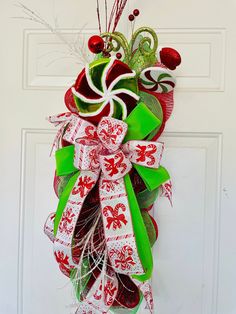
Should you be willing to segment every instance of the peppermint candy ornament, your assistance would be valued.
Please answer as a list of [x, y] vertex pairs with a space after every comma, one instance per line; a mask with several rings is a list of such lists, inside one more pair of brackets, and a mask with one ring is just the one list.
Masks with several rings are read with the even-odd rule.
[[86, 66], [79, 75], [75, 84], [72, 90], [78, 111], [80, 116], [88, 119], [92, 122], [98, 122], [102, 116], [111, 116], [122, 119], [124, 120], [129, 112], [134, 108], [138, 100], [139, 100], [136, 73], [129, 68], [127, 64], [113, 58], [102, 58]]
[[176, 83], [176, 79], [173, 76], [171, 72], [167, 69], [159, 67], [151, 67], [142, 71], [140, 75], [140, 80], [143, 87], [149, 91], [153, 92], [162, 93], [167, 93], [171, 91], [175, 88]]

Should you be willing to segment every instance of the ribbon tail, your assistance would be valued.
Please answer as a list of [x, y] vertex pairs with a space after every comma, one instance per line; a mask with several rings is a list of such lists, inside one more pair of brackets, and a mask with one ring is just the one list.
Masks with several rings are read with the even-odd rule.
[[60, 123], [61, 126], [59, 130], [58, 130], [52, 145], [50, 153], [50, 156], [52, 156], [53, 152], [54, 154], [57, 149], [58, 149], [60, 145], [60, 141], [63, 135], [64, 130], [66, 125], [68, 122], [64, 121], [65, 122]]
[[[102, 173], [99, 183], [99, 188], [101, 208], [106, 242], [107, 246], [108, 254], [112, 267], [116, 272], [125, 274], [134, 275], [134, 274], [143, 275], [145, 271], [141, 261], [136, 242], [136, 232], [133, 225], [136, 218], [132, 208], [134, 206], [130, 202], [130, 200], [126, 190], [125, 179], [123, 178], [110, 182], [109, 189], [107, 184], [107, 180]], [[121, 213], [123, 215], [121, 220], [119, 219]], [[112, 219], [113, 223], [108, 223]], [[111, 190], [110, 185], [113, 185]]]
[[85, 200], [87, 196], [92, 189], [94, 187], [99, 176], [99, 172], [91, 171], [81, 171], [80, 173], [76, 173], [71, 179], [62, 195], [59, 204], [55, 219], [54, 230], [55, 239], [54, 242], [54, 254], [59, 265], [61, 270], [69, 276], [71, 271], [75, 268], [78, 263], [78, 261], [73, 258], [73, 239], [76, 225], [78, 220]]
[[173, 207], [172, 196], [172, 184], [171, 180], [168, 180], [162, 184], [161, 187], [160, 193], [160, 197], [166, 197], [169, 201], [171, 206]]
[[152, 288], [149, 282], [148, 281], [141, 283], [137, 280], [133, 279], [133, 281], [137, 286], [142, 293], [145, 301], [146, 302], [146, 306], [145, 309], [148, 309], [150, 313], [151, 314], [155, 313], [154, 312], [154, 304], [153, 297]]
[[138, 275], [133, 275], [132, 277], [142, 282], [143, 282], [151, 278], [153, 269], [153, 260], [150, 242], [144, 222], [141, 213], [135, 193], [133, 189], [132, 183], [128, 174], [124, 178], [125, 185], [128, 197], [129, 204], [130, 208], [134, 231], [135, 237], [138, 253], [144, 269], [144, 274]]

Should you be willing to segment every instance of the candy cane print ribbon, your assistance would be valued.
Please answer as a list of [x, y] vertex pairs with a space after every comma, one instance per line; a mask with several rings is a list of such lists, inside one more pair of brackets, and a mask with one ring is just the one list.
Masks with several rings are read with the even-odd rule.
[[44, 228], [44, 232], [48, 237], [50, 240], [50, 241], [54, 242], [55, 239], [54, 234], [54, 225], [55, 213], [51, 213], [48, 217], [45, 223]]
[[154, 168], [159, 168], [163, 153], [164, 148], [164, 144], [160, 142], [156, 142], [138, 141], [132, 140], [134, 141], [130, 141], [123, 145], [122, 149], [128, 157], [129, 160], [133, 163], [143, 166]]
[[56, 126], [60, 126], [60, 127], [57, 133], [52, 146], [51, 153], [58, 149], [60, 140], [62, 138], [66, 125], [72, 120], [75, 115], [70, 112], [65, 112], [67, 113], [62, 113], [54, 116], [50, 116], [48, 117], [48, 121]]
[[123, 178], [114, 181], [108, 180], [102, 175], [99, 184], [100, 200], [103, 217], [104, 229], [107, 246], [108, 254], [112, 266], [115, 271], [129, 275], [136, 274], [143, 274], [144, 270], [138, 254], [132, 222], [127, 195]]
[[166, 197], [169, 201], [171, 205], [172, 206], [173, 206], [172, 197], [172, 184], [171, 180], [169, 180], [165, 182], [161, 185], [160, 190], [160, 197]]
[[[75, 140], [79, 137], [84, 137], [89, 138], [91, 139], [96, 137], [95, 130], [96, 132], [96, 127], [92, 124], [83, 119], [82, 119], [77, 115], [70, 112], [66, 112], [58, 115], [48, 117], [49, 122], [50, 122], [56, 126], [60, 126], [60, 129], [58, 131], [53, 144], [52, 151], [58, 149], [60, 140], [63, 136], [63, 139], [72, 144], [75, 144]], [[65, 129], [66, 126], [66, 131]]]
[[145, 309], [150, 310], [148, 311], [152, 314], [154, 313], [154, 304], [153, 297], [152, 288], [149, 282], [148, 281], [141, 283], [137, 280], [133, 279], [133, 281], [142, 293], [144, 297], [146, 304], [146, 305]]
[[76, 225], [84, 202], [87, 196], [95, 185], [97, 181], [99, 174], [97, 171], [81, 171], [70, 194], [69, 198], [60, 221], [54, 241], [54, 254], [57, 261], [61, 270], [65, 275], [70, 276], [70, 271], [79, 263], [73, 259], [72, 251], [73, 245], [73, 238]]

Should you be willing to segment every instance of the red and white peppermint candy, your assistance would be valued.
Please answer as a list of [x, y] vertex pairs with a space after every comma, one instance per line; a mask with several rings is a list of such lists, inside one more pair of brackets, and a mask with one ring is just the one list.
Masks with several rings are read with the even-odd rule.
[[162, 93], [167, 93], [171, 91], [175, 88], [176, 82], [176, 80], [172, 74], [168, 69], [160, 67], [149, 67], [151, 68], [147, 68], [141, 72], [140, 77], [140, 81], [143, 87], [149, 91], [153, 92]]
[[127, 84], [127, 87], [119, 87], [119, 84], [123, 81], [135, 78], [136, 73], [133, 71], [126, 65], [120, 61], [114, 58], [109, 59], [98, 60], [96, 65], [100, 65], [99, 61], [100, 62], [106, 62], [105, 67], [101, 74], [101, 78], [96, 78], [102, 82], [99, 82], [100, 88], [98, 88], [94, 81], [92, 77], [92, 73], [93, 73], [90, 69], [90, 65], [88, 64], [85, 69], [78, 78], [76, 83], [74, 87], [72, 87], [72, 93], [77, 97], [79, 102], [82, 102], [88, 106], [94, 104], [95, 110], [89, 109], [84, 113], [81, 106], [79, 109], [79, 115], [82, 117], [91, 117], [99, 115], [105, 108], [109, 108], [108, 112], [108, 116], [113, 116], [115, 109], [115, 104], [121, 107], [122, 111], [122, 119], [124, 120], [127, 116], [127, 107], [131, 102], [135, 103], [139, 100], [139, 96], [129, 88], [129, 84]]

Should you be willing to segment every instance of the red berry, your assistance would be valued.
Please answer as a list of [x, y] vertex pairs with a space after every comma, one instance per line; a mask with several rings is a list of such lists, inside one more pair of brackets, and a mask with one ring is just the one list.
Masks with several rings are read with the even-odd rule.
[[165, 66], [171, 70], [175, 70], [178, 65], [180, 65], [181, 61], [181, 57], [179, 53], [175, 49], [166, 47], [167, 48], [163, 48], [160, 52], [160, 57], [161, 61]]
[[103, 51], [104, 47], [104, 41], [100, 36], [96, 35], [95, 35], [91, 37], [90, 38], [88, 42], [88, 46], [91, 52], [95, 54], [101, 53]]
[[117, 53], [116, 55], [117, 59], [121, 59], [122, 58], [122, 54], [121, 53]]
[[110, 58], [111, 56], [112, 55], [108, 52], [104, 52], [103, 55], [105, 58]]
[[134, 16], [139, 16], [140, 12], [138, 9], [135, 9], [133, 12]]
[[129, 21], [132, 21], [130, 22], [134, 21], [135, 17], [133, 14], [130, 14], [129, 17]]

